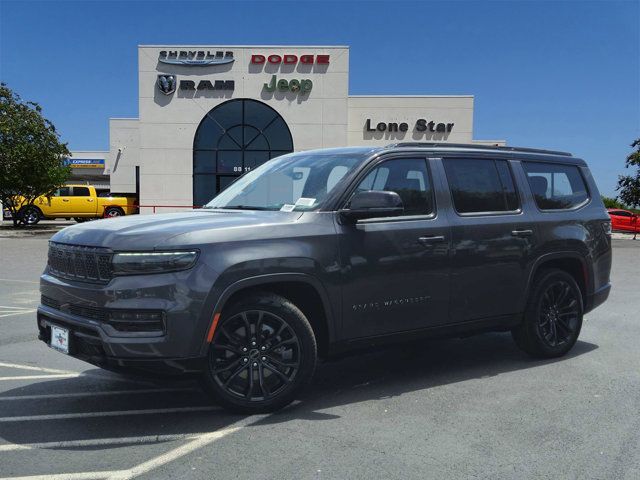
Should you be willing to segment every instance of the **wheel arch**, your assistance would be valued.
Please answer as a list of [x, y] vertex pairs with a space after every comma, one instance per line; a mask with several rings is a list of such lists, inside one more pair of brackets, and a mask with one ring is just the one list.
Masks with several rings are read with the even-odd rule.
[[19, 212], [21, 212], [29, 208], [32, 208], [38, 211], [40, 216], [44, 219], [44, 215], [42, 211], [37, 205], [33, 204], [26, 204], [28, 205], [24, 205], [20, 208]]
[[537, 259], [530, 272], [527, 284], [527, 299], [531, 292], [531, 288], [536, 276], [541, 271], [545, 269], [556, 268], [564, 271], [570, 274], [576, 281], [581, 291], [583, 305], [587, 306], [587, 301], [593, 289], [591, 282], [592, 272], [587, 261], [584, 256], [577, 252], [570, 251], [564, 252], [555, 252], [544, 255]]
[[[318, 354], [322, 357], [327, 357], [331, 344], [335, 339], [336, 328], [332, 309], [327, 293], [319, 280], [311, 275], [300, 273], [277, 273], [246, 278], [238, 281], [225, 288], [210, 311], [210, 321], [207, 327], [207, 333], [212, 327], [216, 316], [223, 313], [225, 307], [229, 305], [242, 296], [256, 292], [265, 291], [279, 295], [289, 300], [299, 308], [311, 323], [318, 345]], [[208, 347], [208, 339], [204, 338], [202, 354], [205, 355]]]
[[124, 210], [122, 207], [115, 205], [109, 205], [104, 207], [104, 216], [106, 216], [107, 212], [110, 210], [116, 210], [120, 212], [122, 216], [125, 216], [126, 215]]

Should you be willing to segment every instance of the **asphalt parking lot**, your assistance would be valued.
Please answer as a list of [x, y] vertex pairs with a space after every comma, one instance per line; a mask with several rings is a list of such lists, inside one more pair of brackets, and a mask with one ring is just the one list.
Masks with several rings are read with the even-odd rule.
[[37, 280], [46, 260], [47, 236], [25, 238], [0, 238], [0, 478], [64, 479], [189, 478], [291, 479], [416, 478], [424, 479], [463, 478], [519, 479], [527, 478], [640, 479], [640, 324], [640, 241], [614, 240], [613, 292], [607, 303], [587, 316], [580, 340], [568, 357], [554, 361], [533, 361], [517, 350], [508, 334], [490, 334], [463, 339], [439, 341], [359, 355], [321, 365], [314, 381], [299, 402], [279, 413], [249, 417], [230, 415], [208, 401], [194, 383], [149, 381], [115, 375], [52, 351], [36, 339], [35, 312], [39, 297]]

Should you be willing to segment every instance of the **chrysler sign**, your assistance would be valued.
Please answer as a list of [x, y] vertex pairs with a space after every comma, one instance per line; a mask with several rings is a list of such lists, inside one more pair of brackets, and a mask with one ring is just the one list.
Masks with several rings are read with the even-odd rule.
[[229, 51], [189, 50], [180, 51], [176, 50], [171, 50], [167, 51], [160, 51], [158, 61], [162, 63], [169, 64], [193, 66], [204, 66], [228, 64], [234, 62], [233, 52]]

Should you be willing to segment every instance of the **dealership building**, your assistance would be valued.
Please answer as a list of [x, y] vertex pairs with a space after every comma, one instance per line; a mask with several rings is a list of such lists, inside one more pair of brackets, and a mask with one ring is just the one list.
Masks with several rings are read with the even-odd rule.
[[168, 46], [138, 46], [138, 65], [139, 117], [109, 119], [109, 152], [73, 152], [74, 180], [91, 171], [109, 179], [112, 192], [138, 192], [142, 212], [175, 210], [181, 207], [201, 206], [241, 174], [272, 158], [289, 152], [321, 148], [364, 145], [375, 146], [399, 142], [436, 142], [505, 144], [495, 140], [473, 140], [474, 96], [467, 95], [349, 95], [349, 48], [342, 46], [208, 46], [166, 45]]

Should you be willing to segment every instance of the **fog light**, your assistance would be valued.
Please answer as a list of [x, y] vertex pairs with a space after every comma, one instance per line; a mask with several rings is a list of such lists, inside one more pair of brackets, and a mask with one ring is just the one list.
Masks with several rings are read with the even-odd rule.
[[115, 329], [119, 331], [134, 332], [153, 332], [164, 331], [164, 314], [162, 311], [144, 310], [110, 310], [108, 323]]

